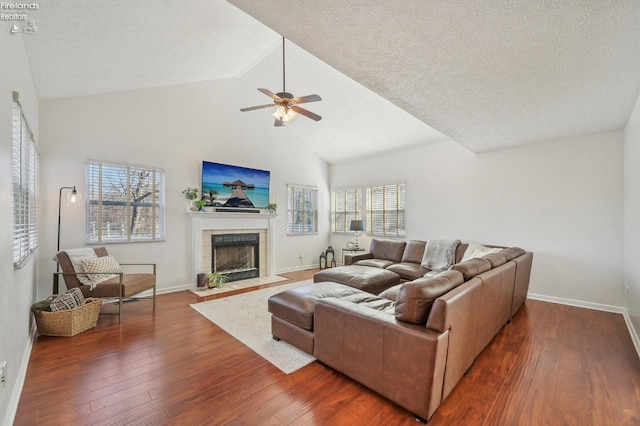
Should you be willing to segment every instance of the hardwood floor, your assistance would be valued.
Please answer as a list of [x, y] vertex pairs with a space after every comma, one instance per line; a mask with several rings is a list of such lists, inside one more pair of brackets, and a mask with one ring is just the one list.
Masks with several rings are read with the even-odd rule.
[[[194, 293], [184, 292], [158, 296], [155, 314], [149, 301], [126, 303], [123, 323], [118, 326], [117, 317], [101, 315], [96, 328], [70, 338], [41, 336], [34, 345], [14, 425], [280, 425], [284, 424], [341, 425], [416, 425], [410, 413], [333, 370], [316, 362], [290, 375], [286, 375], [189, 307], [198, 300]], [[431, 419], [428, 425], [640, 425], [640, 362], [621, 315], [529, 300], [516, 316], [494, 339]], [[290, 275], [293, 280], [307, 279], [314, 271]]]

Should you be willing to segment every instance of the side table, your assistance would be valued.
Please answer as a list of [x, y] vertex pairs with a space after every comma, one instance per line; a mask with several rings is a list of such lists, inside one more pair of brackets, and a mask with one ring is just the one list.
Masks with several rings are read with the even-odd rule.
[[347, 253], [351, 253], [351, 254], [360, 252], [364, 252], [367, 251], [363, 248], [352, 248], [344, 247], [346, 248], [342, 248], [342, 254], [343, 260], [342, 265], [345, 265], [345, 254]]

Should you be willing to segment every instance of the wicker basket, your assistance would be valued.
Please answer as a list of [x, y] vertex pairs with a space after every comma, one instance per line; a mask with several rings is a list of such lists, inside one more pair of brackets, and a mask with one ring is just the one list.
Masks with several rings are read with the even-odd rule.
[[64, 336], [68, 337], [73, 336], [96, 326], [98, 317], [102, 303], [102, 299], [96, 298], [87, 298], [82, 306], [73, 309], [50, 312], [37, 309], [32, 309], [34, 314], [39, 335], [56, 336]]

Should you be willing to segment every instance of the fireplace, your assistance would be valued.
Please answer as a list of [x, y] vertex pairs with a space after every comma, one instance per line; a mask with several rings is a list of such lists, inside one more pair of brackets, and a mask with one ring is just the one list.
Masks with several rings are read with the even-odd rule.
[[225, 234], [211, 235], [211, 270], [217, 272], [224, 274], [229, 278], [229, 281], [234, 281], [258, 277], [260, 276], [260, 233], [238, 233], [236, 234]]
[[264, 213], [253, 214], [225, 212], [189, 212], [192, 225], [192, 251], [193, 255], [192, 284], [195, 288], [198, 273], [212, 273], [213, 261], [213, 236], [236, 234], [259, 234], [259, 242], [258, 255], [253, 252], [254, 259], [258, 268], [258, 278], [269, 277], [273, 274], [273, 257], [274, 243], [273, 222], [277, 215]]

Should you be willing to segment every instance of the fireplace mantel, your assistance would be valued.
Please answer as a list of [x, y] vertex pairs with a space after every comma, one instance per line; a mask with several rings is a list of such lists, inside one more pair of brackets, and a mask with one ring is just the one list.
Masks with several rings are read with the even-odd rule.
[[234, 230], [262, 229], [267, 230], [268, 241], [267, 244], [267, 267], [266, 276], [270, 276], [274, 274], [273, 262], [274, 242], [273, 223], [278, 214], [274, 213], [269, 213], [217, 212], [206, 211], [202, 212], [186, 212], [191, 217], [192, 237], [192, 284], [195, 288], [196, 278], [198, 273], [208, 270], [208, 265], [203, 265], [203, 246], [210, 245], [210, 241], [203, 241], [203, 231]]

